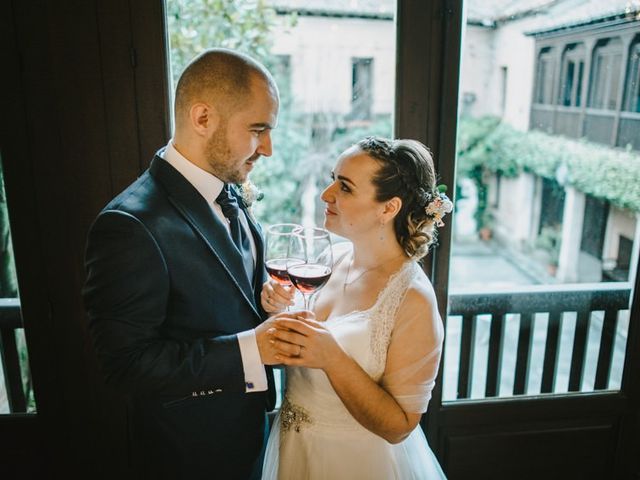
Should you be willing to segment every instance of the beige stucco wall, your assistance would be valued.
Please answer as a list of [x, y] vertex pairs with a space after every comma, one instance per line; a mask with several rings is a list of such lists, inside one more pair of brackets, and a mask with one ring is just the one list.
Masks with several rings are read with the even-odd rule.
[[301, 16], [294, 28], [280, 27], [277, 31], [273, 47], [274, 54], [291, 56], [292, 89], [299, 110], [308, 113], [317, 112], [347, 114], [351, 109], [352, 79], [352, 58], [373, 58], [373, 97], [372, 114], [388, 114], [393, 111], [395, 91], [395, 28], [393, 20], [379, 20]]

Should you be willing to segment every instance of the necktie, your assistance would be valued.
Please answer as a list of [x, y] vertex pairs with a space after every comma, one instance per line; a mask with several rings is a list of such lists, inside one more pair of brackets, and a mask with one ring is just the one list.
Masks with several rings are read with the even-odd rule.
[[247, 233], [241, 224], [239, 217], [240, 211], [236, 198], [231, 194], [229, 186], [226, 183], [216, 200], [220, 206], [224, 215], [229, 220], [230, 231], [231, 237], [234, 243], [242, 257], [245, 270], [250, 283], [252, 283], [253, 273], [253, 257], [249, 239]]

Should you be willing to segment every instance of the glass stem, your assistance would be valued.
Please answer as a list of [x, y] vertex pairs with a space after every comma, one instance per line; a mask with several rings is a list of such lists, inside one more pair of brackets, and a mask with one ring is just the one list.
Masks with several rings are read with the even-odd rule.
[[304, 309], [307, 310], [308, 310], [309, 301], [309, 297], [308, 294], [304, 294], [303, 292], [304, 305]]

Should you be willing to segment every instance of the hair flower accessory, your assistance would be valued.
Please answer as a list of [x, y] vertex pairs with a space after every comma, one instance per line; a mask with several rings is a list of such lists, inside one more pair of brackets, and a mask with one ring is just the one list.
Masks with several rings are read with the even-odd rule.
[[436, 193], [429, 194], [425, 208], [426, 215], [432, 219], [438, 227], [444, 226], [443, 217], [453, 210], [453, 204], [445, 193], [446, 189], [446, 185], [438, 185]]
[[249, 180], [247, 180], [243, 183], [237, 185], [240, 195], [244, 204], [245, 204], [246, 208], [250, 208], [255, 201], [261, 201], [264, 197], [263, 192], [254, 184]]

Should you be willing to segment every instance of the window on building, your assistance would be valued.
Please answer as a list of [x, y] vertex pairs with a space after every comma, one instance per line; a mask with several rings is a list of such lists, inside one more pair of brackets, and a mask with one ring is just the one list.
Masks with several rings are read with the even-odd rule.
[[556, 229], [563, 223], [564, 208], [566, 193], [564, 189], [554, 180], [542, 178], [542, 193], [541, 200], [544, 207], [540, 212], [540, 219], [538, 227], [538, 234], [542, 234], [546, 227]]
[[605, 237], [607, 221], [609, 213], [609, 206], [607, 202], [596, 198], [588, 194], [586, 198], [580, 249], [598, 259], [602, 260], [603, 256], [603, 248]]
[[564, 106], [572, 106], [579, 107], [581, 104], [582, 85], [584, 70], [584, 65], [585, 49], [583, 44], [572, 44], [567, 47], [563, 56], [559, 103]]
[[628, 271], [631, 265], [631, 261], [633, 246], [633, 239], [631, 239], [621, 235], [619, 237], [619, 241], [618, 254], [616, 260], [616, 268], [629, 272]]
[[282, 83], [286, 83], [288, 89], [290, 88], [291, 76], [291, 55], [274, 55], [272, 63], [270, 70], [278, 82]]
[[614, 110], [618, 109], [617, 100], [620, 86], [619, 83], [621, 71], [622, 53], [622, 45], [620, 39], [609, 39], [599, 42], [594, 52], [592, 72], [592, 83], [590, 103], [590, 107], [597, 109]]
[[373, 95], [372, 89], [373, 65], [373, 58], [354, 58], [352, 61], [352, 109], [351, 111], [353, 119], [371, 119], [371, 110]]
[[552, 99], [553, 74], [552, 49], [549, 47], [542, 49], [538, 57], [536, 76], [535, 97], [534, 103], [543, 104], [550, 104]]
[[507, 94], [508, 74], [508, 67], [504, 66], [500, 66], [500, 77], [501, 81], [500, 90], [500, 110], [502, 115], [504, 115], [506, 107]]
[[640, 112], [640, 38], [637, 38], [630, 51], [628, 73], [626, 87], [626, 97], [624, 110], [632, 112]]

